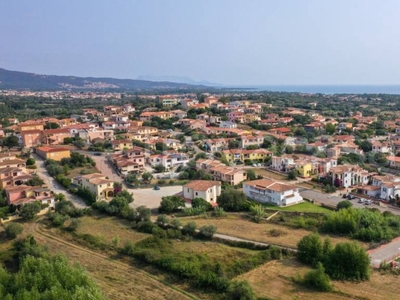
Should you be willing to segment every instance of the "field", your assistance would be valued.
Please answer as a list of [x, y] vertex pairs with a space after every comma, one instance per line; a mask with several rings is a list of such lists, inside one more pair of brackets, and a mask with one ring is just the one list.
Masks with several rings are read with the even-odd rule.
[[[304, 236], [310, 234], [310, 231], [302, 229], [294, 229], [282, 225], [266, 223], [262, 224], [256, 223], [244, 218], [242, 215], [236, 214], [230, 214], [224, 218], [204, 218], [200, 217], [196, 218], [182, 218], [182, 222], [195, 221], [198, 227], [211, 224], [217, 226], [217, 233], [229, 235], [249, 240], [273, 244], [290, 247], [296, 247], [299, 240]], [[350, 238], [340, 237], [330, 237], [333, 244], [336, 244], [340, 242], [350, 241]], [[273, 232], [279, 232], [280, 236], [274, 236]], [[327, 236], [321, 235], [323, 239]], [[366, 248], [367, 248], [367, 244], [363, 244]]]
[[68, 174], [67, 177], [72, 178], [82, 175], [81, 172], [82, 171], [84, 170], [85, 174], [98, 173], [98, 171], [95, 167], [91, 166], [86, 166], [84, 167], [71, 169]]
[[302, 203], [286, 207], [281, 207], [273, 205], [267, 204], [263, 204], [263, 206], [264, 206], [271, 209], [282, 211], [287, 211], [306, 212], [325, 213], [329, 213], [332, 211], [328, 209], [318, 205], [310, 203], [311, 202], [304, 202]]
[[377, 272], [373, 272], [370, 281], [362, 282], [350, 282], [332, 281], [335, 291], [332, 293], [320, 293], [302, 287], [290, 280], [298, 275], [304, 275], [310, 268], [298, 262], [294, 259], [287, 259], [279, 261], [272, 261], [259, 267], [245, 274], [238, 276], [237, 279], [248, 280], [255, 290], [258, 297], [261, 297], [286, 300], [293, 299], [305, 300], [312, 299], [353, 299], [390, 300], [398, 299], [398, 287], [400, 283], [400, 276], [386, 275], [382, 275]]
[[283, 181], [287, 181], [287, 176], [285, 175], [270, 171], [264, 168], [255, 168], [253, 169], [256, 174], [256, 175], [260, 175], [273, 179]]

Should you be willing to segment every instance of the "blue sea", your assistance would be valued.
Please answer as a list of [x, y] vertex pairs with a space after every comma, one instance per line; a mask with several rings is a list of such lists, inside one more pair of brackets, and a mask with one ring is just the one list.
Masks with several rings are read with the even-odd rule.
[[314, 93], [331, 94], [395, 94], [400, 95], [400, 85], [267, 85], [263, 86], [247, 86], [237, 87], [242, 90], [253, 91], [262, 91], [285, 92]]

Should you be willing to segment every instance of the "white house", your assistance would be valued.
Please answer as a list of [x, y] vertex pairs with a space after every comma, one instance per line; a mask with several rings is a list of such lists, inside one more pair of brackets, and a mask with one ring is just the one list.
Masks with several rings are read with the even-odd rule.
[[189, 161], [189, 159], [187, 155], [182, 153], [172, 153], [174, 154], [169, 154], [163, 155], [165, 154], [154, 155], [150, 156], [149, 160], [150, 164], [154, 167], [161, 164], [162, 165], [167, 169], [176, 167], [181, 166], [186, 166], [186, 165]]
[[345, 164], [343, 165], [339, 165], [330, 169], [329, 174], [332, 180], [332, 185], [338, 187], [342, 187], [347, 188], [354, 185], [367, 185], [369, 181], [370, 176], [369, 172], [363, 169], [357, 165], [353, 165]]
[[277, 182], [271, 179], [265, 179], [256, 180], [243, 183], [243, 191], [246, 196], [256, 201], [263, 203], [269, 203], [274, 204], [280, 206], [286, 206], [294, 204], [303, 202], [303, 199], [300, 195], [297, 187], [295, 186]]
[[237, 128], [237, 123], [230, 121], [221, 121], [219, 125], [219, 127], [224, 128]]
[[217, 181], [196, 180], [186, 184], [182, 187], [183, 191], [183, 197], [187, 199], [193, 200], [195, 198], [202, 198], [208, 202], [212, 205], [216, 205], [217, 198], [221, 193], [221, 182]]

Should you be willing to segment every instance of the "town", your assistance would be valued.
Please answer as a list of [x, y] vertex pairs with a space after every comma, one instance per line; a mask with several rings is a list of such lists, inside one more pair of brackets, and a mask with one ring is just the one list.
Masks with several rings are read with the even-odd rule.
[[[400, 101], [389, 96], [333, 95], [295, 93], [241, 92], [132, 95], [128, 93], [89, 92], [31, 92], [7, 90], [0, 92], [0, 104], [2, 149], [0, 156], [0, 186], [4, 198], [0, 212], [4, 224], [21, 219], [29, 220], [38, 215], [47, 214], [47, 222], [58, 228], [64, 227], [72, 232], [82, 231], [92, 241], [82, 240], [78, 243], [94, 248], [109, 247], [116, 250], [120, 240], [117, 233], [107, 232], [113, 236], [112, 245], [107, 246], [82, 225], [90, 206], [98, 217], [110, 215], [131, 221], [138, 233], [182, 239], [182, 234], [195, 236], [197, 225], [199, 238], [216, 240], [227, 243], [278, 247], [284, 257], [301, 250], [301, 242], [313, 232], [327, 233], [335, 246], [344, 237], [359, 240], [369, 257], [368, 266], [379, 269], [393, 262], [400, 256], [396, 242], [388, 243], [400, 234], [400, 173], [400, 121], [394, 109]], [[368, 212], [368, 218], [386, 217], [370, 226], [354, 215], [356, 225], [339, 225], [346, 209], [352, 214], [361, 214], [357, 209]], [[210, 286], [216, 293], [218, 286], [228, 283], [215, 281], [212, 285], [198, 279], [196, 286]], [[121, 253], [140, 256], [126, 240]], [[150, 259], [143, 260], [150, 265], [158, 266], [158, 261]], [[370, 276], [366, 273], [357, 279], [362, 281]], [[245, 271], [231, 271], [231, 277]], [[225, 273], [232, 268], [227, 261]]]

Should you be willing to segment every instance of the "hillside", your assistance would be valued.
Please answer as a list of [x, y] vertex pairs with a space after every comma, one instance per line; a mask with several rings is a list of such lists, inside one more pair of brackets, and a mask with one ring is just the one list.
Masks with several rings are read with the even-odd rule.
[[123, 79], [109, 78], [80, 77], [72, 76], [63, 76], [36, 74], [16, 71], [12, 71], [0, 68], [0, 89], [31, 90], [92, 90], [133, 91], [156, 90], [185, 90], [189, 89], [194, 90], [198, 89], [199, 90], [206, 88], [200, 85], [193, 85], [184, 83], [162, 82], [156, 82], [144, 80]]

